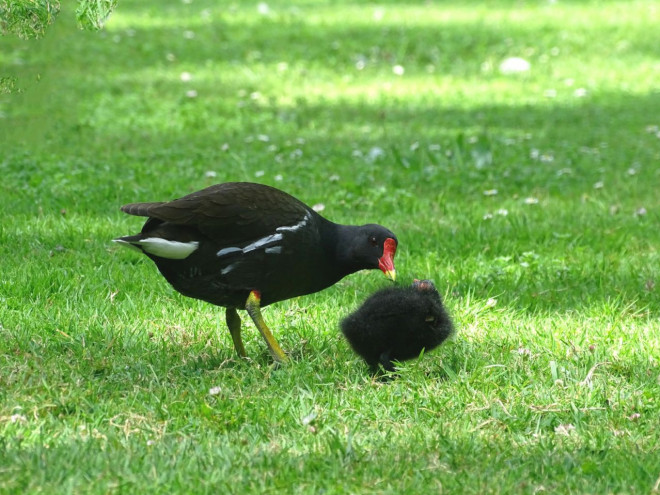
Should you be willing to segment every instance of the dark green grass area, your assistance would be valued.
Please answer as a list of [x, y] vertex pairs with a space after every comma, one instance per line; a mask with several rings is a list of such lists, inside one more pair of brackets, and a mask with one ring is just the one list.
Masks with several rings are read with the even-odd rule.
[[[657, 285], [660, 279], [660, 65], [660, 5], [657, 1], [485, 2], [284, 2], [219, 4], [208, 0], [147, 2], [125, 0], [101, 32], [80, 31], [67, 4], [41, 40], [0, 39], [0, 76], [12, 81], [14, 92], [0, 98], [0, 493], [660, 493], [660, 304]], [[394, 230], [400, 241], [396, 262], [400, 285], [423, 277], [434, 279], [458, 328], [453, 339], [419, 360], [401, 364], [398, 379], [385, 383], [372, 379], [337, 330], [340, 319], [387, 282], [378, 271], [354, 274], [324, 292], [266, 307], [264, 316], [293, 363], [276, 369], [248, 316], [243, 316], [248, 361], [235, 358], [222, 309], [175, 294], [148, 259], [110, 243], [111, 238], [137, 232], [142, 222], [118, 211], [127, 202], [172, 199], [213, 183], [246, 179], [280, 187], [311, 205], [324, 204], [323, 216], [342, 223], [378, 222]], [[499, 66], [507, 57], [521, 57], [530, 63], [529, 71], [505, 75]]]

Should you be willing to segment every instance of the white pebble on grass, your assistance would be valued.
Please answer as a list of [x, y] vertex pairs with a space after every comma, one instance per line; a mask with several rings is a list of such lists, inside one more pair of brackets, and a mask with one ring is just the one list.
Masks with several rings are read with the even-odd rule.
[[22, 422], [27, 422], [27, 418], [23, 415], [19, 414], [14, 414], [10, 417], [10, 421], [13, 423]]
[[260, 2], [257, 6], [257, 12], [262, 15], [268, 15], [270, 12], [270, 8], [268, 4], [264, 2]]
[[320, 212], [324, 210], [325, 209], [325, 205], [322, 203], [317, 203], [312, 206], [312, 209], [317, 212]]
[[192, 74], [188, 72], [182, 72], [180, 75], [180, 80], [184, 82], [188, 82], [192, 80]]
[[560, 424], [559, 426], [555, 427], [555, 433], [561, 435], [568, 436], [575, 430], [575, 426], [571, 424]]
[[367, 161], [372, 162], [373, 162], [382, 157], [386, 154], [384, 150], [380, 147], [374, 146], [369, 151], [367, 155]]
[[373, 20], [378, 21], [382, 20], [385, 15], [385, 9], [381, 7], [378, 7], [374, 9], [373, 14]]
[[501, 62], [499, 66], [499, 71], [503, 74], [512, 74], [528, 72], [531, 68], [531, 64], [526, 60], [522, 58], [518, 57], [509, 57]]

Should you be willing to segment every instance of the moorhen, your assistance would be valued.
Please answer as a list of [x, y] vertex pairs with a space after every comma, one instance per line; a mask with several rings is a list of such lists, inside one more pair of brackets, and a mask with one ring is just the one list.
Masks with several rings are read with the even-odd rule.
[[377, 224], [358, 226], [336, 224], [324, 218], [311, 208], [289, 194], [270, 186], [244, 182], [230, 182], [211, 186], [173, 201], [128, 204], [120, 208], [125, 213], [148, 218], [139, 234], [113, 239], [122, 245], [136, 249], [152, 259], [163, 276], [181, 294], [226, 308], [226, 320], [236, 352], [243, 357], [247, 356], [241, 338], [241, 320], [236, 309], [245, 309], [262, 335], [274, 359], [284, 363], [287, 359], [262, 317], [260, 308], [275, 302], [316, 292], [331, 286], [344, 277], [359, 270], [379, 268], [390, 279], [395, 280], [394, 257], [398, 243], [396, 236], [389, 230]]
[[353, 313], [341, 321], [341, 329], [354, 351], [364, 359], [374, 374], [378, 372], [380, 363], [386, 371], [395, 371], [392, 361], [404, 361], [418, 357], [422, 350], [428, 351], [440, 345], [453, 331], [453, 324], [442, 303], [440, 295], [432, 282], [428, 280], [415, 280], [410, 287], [400, 288], [386, 288], [374, 293]]

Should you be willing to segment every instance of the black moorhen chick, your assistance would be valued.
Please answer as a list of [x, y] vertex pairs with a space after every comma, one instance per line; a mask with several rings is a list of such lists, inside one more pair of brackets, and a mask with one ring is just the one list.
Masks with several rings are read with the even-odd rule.
[[375, 292], [356, 311], [345, 318], [341, 323], [341, 329], [354, 351], [366, 361], [373, 373], [377, 373], [379, 363], [388, 371], [394, 371], [393, 361], [404, 361], [418, 357], [423, 349], [428, 351], [440, 345], [453, 331], [453, 324], [442, 304], [441, 298], [433, 283], [428, 280], [415, 280], [411, 287], [399, 288], [388, 288]]
[[262, 318], [260, 308], [275, 302], [316, 292], [331, 286], [344, 277], [359, 270], [380, 268], [389, 279], [395, 280], [394, 257], [398, 242], [394, 233], [379, 225], [371, 224], [356, 226], [336, 224], [322, 217], [311, 208], [287, 193], [266, 185], [242, 182], [231, 182], [212, 186], [172, 201], [128, 204], [120, 209], [127, 214], [148, 217], [140, 234], [116, 238], [115, 242], [139, 250], [153, 260], [161, 273], [176, 290], [186, 296], [203, 300], [226, 308], [226, 321], [237, 353], [243, 357], [247, 356], [241, 338], [241, 321], [236, 309], [245, 309], [264, 338], [275, 361], [286, 362], [287, 358]]

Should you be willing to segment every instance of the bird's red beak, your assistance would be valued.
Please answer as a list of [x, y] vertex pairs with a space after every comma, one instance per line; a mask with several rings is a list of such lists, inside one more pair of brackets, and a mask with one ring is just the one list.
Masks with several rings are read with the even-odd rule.
[[393, 281], [397, 280], [396, 279], [396, 273], [393, 261], [397, 248], [397, 244], [395, 240], [391, 238], [387, 238], [384, 242], [383, 254], [379, 260], [379, 269], [381, 269], [387, 278]]

